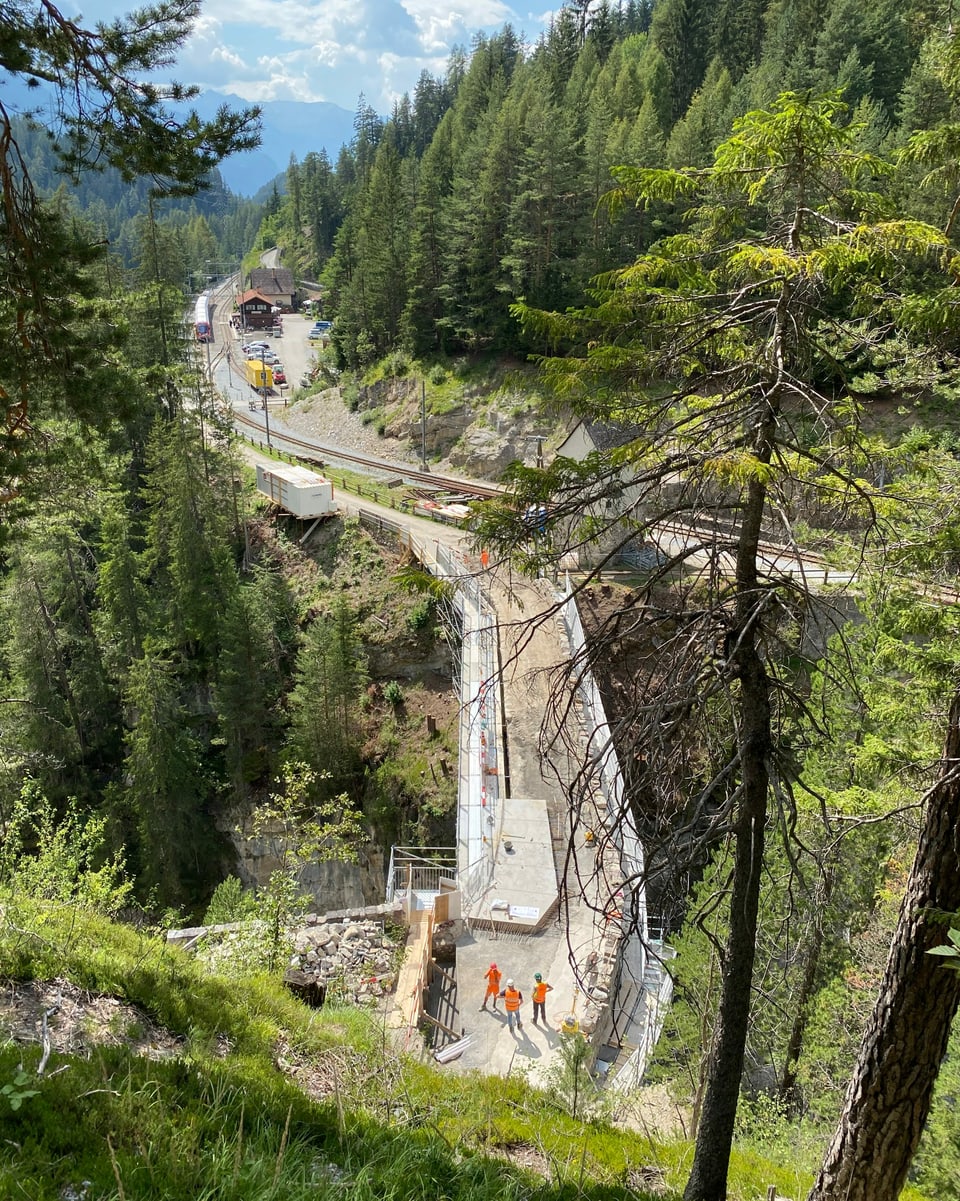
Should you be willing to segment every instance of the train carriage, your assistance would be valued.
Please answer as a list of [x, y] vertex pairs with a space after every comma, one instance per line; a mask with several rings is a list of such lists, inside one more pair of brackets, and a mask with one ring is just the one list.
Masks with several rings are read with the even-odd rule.
[[194, 324], [196, 341], [200, 343], [209, 343], [213, 341], [213, 331], [210, 316], [210, 296], [209, 292], [204, 292], [197, 299], [195, 309]]

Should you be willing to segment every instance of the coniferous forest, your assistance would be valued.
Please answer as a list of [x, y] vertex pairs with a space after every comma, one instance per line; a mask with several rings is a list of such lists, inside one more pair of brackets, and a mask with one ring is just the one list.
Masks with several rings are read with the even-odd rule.
[[953, 199], [943, 174], [925, 167], [936, 129], [943, 138], [952, 118], [952, 96], [934, 50], [942, 23], [932, 10], [894, 5], [819, 4], [717, 5], [663, 0], [658, 4], [580, 4], [563, 6], [546, 38], [528, 48], [510, 27], [453, 57], [442, 79], [425, 73], [384, 122], [363, 102], [357, 110], [355, 140], [334, 166], [321, 154], [290, 165], [284, 204], [274, 220], [277, 234], [312, 278], [323, 268], [338, 316], [337, 348], [344, 365], [365, 365], [401, 344], [418, 357], [490, 349], [507, 355], [536, 349], [509, 311], [518, 296], [534, 307], [560, 310], [580, 303], [593, 277], [619, 266], [682, 225], [678, 206], [660, 204], [611, 212], [606, 204], [615, 165], [704, 168], [738, 116], [771, 104], [782, 91], [840, 92], [863, 149], [890, 158], [902, 153], [916, 129], [928, 130], [927, 151], [916, 147], [890, 187], [890, 199], [917, 218], [945, 224]]
[[[194, 2], [134, 16], [108, 34], [84, 31], [49, 6], [4, 5], [0, 66], [58, 91], [61, 119], [47, 130], [0, 105], [3, 158], [0, 427], [0, 972], [9, 981], [67, 973], [81, 986], [128, 998], [193, 1041], [190, 1058], [148, 1081], [131, 1068], [117, 1109], [85, 1108], [62, 1076], [54, 1087], [74, 1126], [22, 1122], [57, 1105], [14, 1041], [0, 1049], [0, 1114], [19, 1124], [0, 1155], [0, 1182], [39, 1198], [70, 1195], [38, 1166], [70, 1159], [68, 1129], [103, 1152], [88, 1167], [104, 1197], [376, 1195], [645, 1196], [629, 1157], [670, 1164], [670, 1186], [687, 1201], [760, 1196], [775, 1165], [812, 1201], [960, 1198], [960, 1044], [952, 1031], [960, 997], [959, 419], [960, 369], [960, 45], [949, 8], [923, 0], [569, 1], [534, 46], [509, 27], [454, 54], [441, 78], [426, 73], [385, 119], [360, 98], [351, 145], [293, 162], [266, 205], [236, 200], [220, 185], [217, 163], [256, 142], [256, 111], [174, 120], [164, 106], [191, 96], [137, 83], [139, 72], [168, 62], [200, 9]], [[305, 856], [349, 858], [360, 840], [435, 842], [453, 785], [431, 786], [397, 687], [385, 698], [368, 668], [379, 604], [427, 655], [439, 635], [435, 595], [401, 594], [382, 548], [348, 522], [308, 560], [253, 507], [229, 425], [184, 336], [189, 294], [254, 249], [277, 244], [299, 278], [320, 279], [342, 381], [496, 361], [529, 382], [543, 428], [616, 430], [584, 456], [508, 467], [509, 496], [476, 508], [475, 538], [525, 574], [553, 576], [576, 550], [584, 609], [603, 583], [611, 600], [592, 624], [589, 662], [611, 707], [628, 790], [620, 814], [647, 850], [641, 882], [674, 948], [674, 999], [648, 1073], [686, 1116], [681, 1139], [636, 1151], [631, 1132], [602, 1130], [613, 1180], [585, 1152], [608, 1113], [600, 1102], [562, 1137], [584, 1140], [580, 1174], [504, 1179], [488, 1167], [487, 1146], [519, 1146], [578, 1109], [580, 1062], [545, 1100], [512, 1091], [444, 1105], [418, 1066], [403, 1085], [371, 1034], [311, 1032], [269, 989], [282, 959], [276, 938], [250, 991], [256, 1020], [194, 966], [142, 967], [154, 929], [203, 915], [254, 916], [276, 932], [296, 906], [283, 871], [255, 898], [237, 893], [227, 826], [259, 805], [300, 828]], [[152, 1088], [167, 1109], [222, 1112], [237, 1141], [198, 1133], [188, 1155], [165, 1124], [149, 1139], [127, 1115]], [[282, 1054], [336, 1058], [333, 1078], [306, 1099], [272, 1077]], [[410, 1142], [410, 1172], [373, 1149], [378, 1136]], [[614, 590], [608, 573], [639, 546], [644, 570]], [[174, 1181], [150, 1158], [154, 1144], [195, 1176]], [[574, 814], [592, 787], [588, 764], [569, 790]], [[214, 1064], [222, 1023], [241, 1064]], [[73, 1067], [92, 1097], [102, 1076], [79, 1057]], [[378, 1095], [357, 1063], [385, 1063]], [[492, 1133], [506, 1096], [515, 1127]], [[147, 1161], [140, 1194], [122, 1185]], [[531, 541], [530, 505], [545, 517]]]

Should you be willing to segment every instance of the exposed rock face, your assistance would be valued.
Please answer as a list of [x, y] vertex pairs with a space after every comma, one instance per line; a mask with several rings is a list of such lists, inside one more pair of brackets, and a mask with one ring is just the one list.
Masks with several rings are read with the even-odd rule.
[[466, 431], [454, 447], [450, 449], [447, 458], [452, 468], [470, 474], [474, 474], [487, 478], [498, 475], [508, 464], [524, 457], [511, 439], [488, 427], [476, 426]]
[[511, 409], [491, 405], [484, 415], [467, 429], [448, 453], [447, 460], [452, 469], [487, 478], [495, 478], [511, 463], [517, 461], [533, 466], [540, 459], [548, 462], [554, 452], [550, 448], [559, 444], [563, 431], [555, 423], [522, 403], [523, 397], [518, 394], [514, 398], [518, 403]]
[[405, 653], [405, 648], [393, 644], [383, 647], [367, 645], [368, 667], [372, 678], [376, 680], [400, 677], [411, 680], [421, 680], [426, 673], [432, 673], [450, 680], [453, 676], [452, 658], [449, 647], [439, 641], [431, 655]]
[[[427, 419], [426, 440], [427, 454], [432, 457], [443, 457], [455, 446], [466, 430], [470, 428], [475, 419], [475, 413], [468, 406], [464, 406], [443, 414], [430, 414]], [[407, 421], [405, 433], [399, 433], [400, 424], [394, 427], [398, 430], [396, 437], [404, 436], [415, 446], [420, 445], [421, 435], [421, 425], [419, 417], [414, 421]], [[386, 429], [389, 434], [390, 425]]]
[[372, 384], [359, 386], [357, 407], [360, 412], [385, 406], [411, 402], [419, 396], [419, 380], [409, 377], [398, 378], [386, 377]]
[[[462, 403], [443, 413], [427, 413], [425, 444], [429, 458], [443, 460], [444, 466], [483, 478], [495, 478], [510, 463], [518, 460], [532, 465], [548, 441], [555, 445], [560, 439], [552, 437], [552, 423], [526, 403], [523, 393], [498, 393], [498, 402], [485, 410], [471, 401], [481, 402], [481, 397], [465, 392]], [[405, 443], [411, 451], [418, 454], [422, 446], [419, 378], [384, 379], [359, 388], [358, 411], [380, 409], [389, 410], [389, 417], [383, 431], [384, 437]]]
[[[360, 848], [360, 861], [355, 864], [336, 861], [310, 862], [303, 867], [298, 878], [299, 888], [316, 901], [317, 907], [325, 910], [359, 908], [378, 903], [383, 899], [386, 868], [383, 849], [370, 844]], [[267, 832], [255, 836], [249, 828], [236, 829], [235, 821], [224, 826], [224, 832], [230, 839], [236, 851], [235, 871], [245, 885], [261, 888], [268, 884], [272, 873], [285, 865], [283, 836]]]

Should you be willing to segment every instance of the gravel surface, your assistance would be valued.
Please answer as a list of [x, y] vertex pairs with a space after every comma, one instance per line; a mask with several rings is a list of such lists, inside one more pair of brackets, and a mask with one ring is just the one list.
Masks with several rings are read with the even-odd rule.
[[[289, 384], [281, 391], [276, 389], [270, 404], [270, 424], [277, 433], [285, 429], [291, 434], [313, 439], [327, 447], [337, 447], [396, 462], [414, 464], [419, 462], [418, 450], [405, 440], [386, 438], [378, 435], [373, 425], [363, 423], [359, 414], [348, 411], [335, 387], [302, 398], [291, 404], [288, 399], [299, 390], [300, 379], [316, 365], [316, 347], [307, 338], [313, 320], [298, 314], [286, 314], [283, 319], [283, 337], [278, 339], [266, 334], [266, 339], [283, 363]], [[228, 329], [225, 323], [230, 311], [223, 303], [217, 316], [219, 323], [217, 329], [220, 353], [216, 365], [218, 383], [235, 407], [246, 410], [250, 391], [241, 378], [243, 356], [240, 337]], [[226, 362], [227, 355], [233, 368], [232, 374], [227, 372]]]
[[342, 401], [336, 388], [330, 388], [300, 401], [274, 416], [275, 424], [285, 426], [298, 435], [310, 438], [329, 446], [337, 446], [393, 461], [414, 464], [419, 460], [407, 441], [379, 436], [372, 424], [363, 424], [358, 413], [351, 413]]

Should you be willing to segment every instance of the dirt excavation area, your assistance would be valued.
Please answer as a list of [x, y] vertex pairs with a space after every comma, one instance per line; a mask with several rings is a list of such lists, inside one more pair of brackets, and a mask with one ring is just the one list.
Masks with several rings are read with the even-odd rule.
[[99, 1046], [126, 1046], [136, 1054], [153, 1059], [167, 1059], [182, 1053], [184, 1042], [152, 1022], [142, 1011], [113, 997], [90, 993], [63, 979], [48, 981], [5, 981], [0, 988], [0, 1034], [16, 1043], [27, 1045], [40, 1044], [52, 1054], [86, 1055]]

